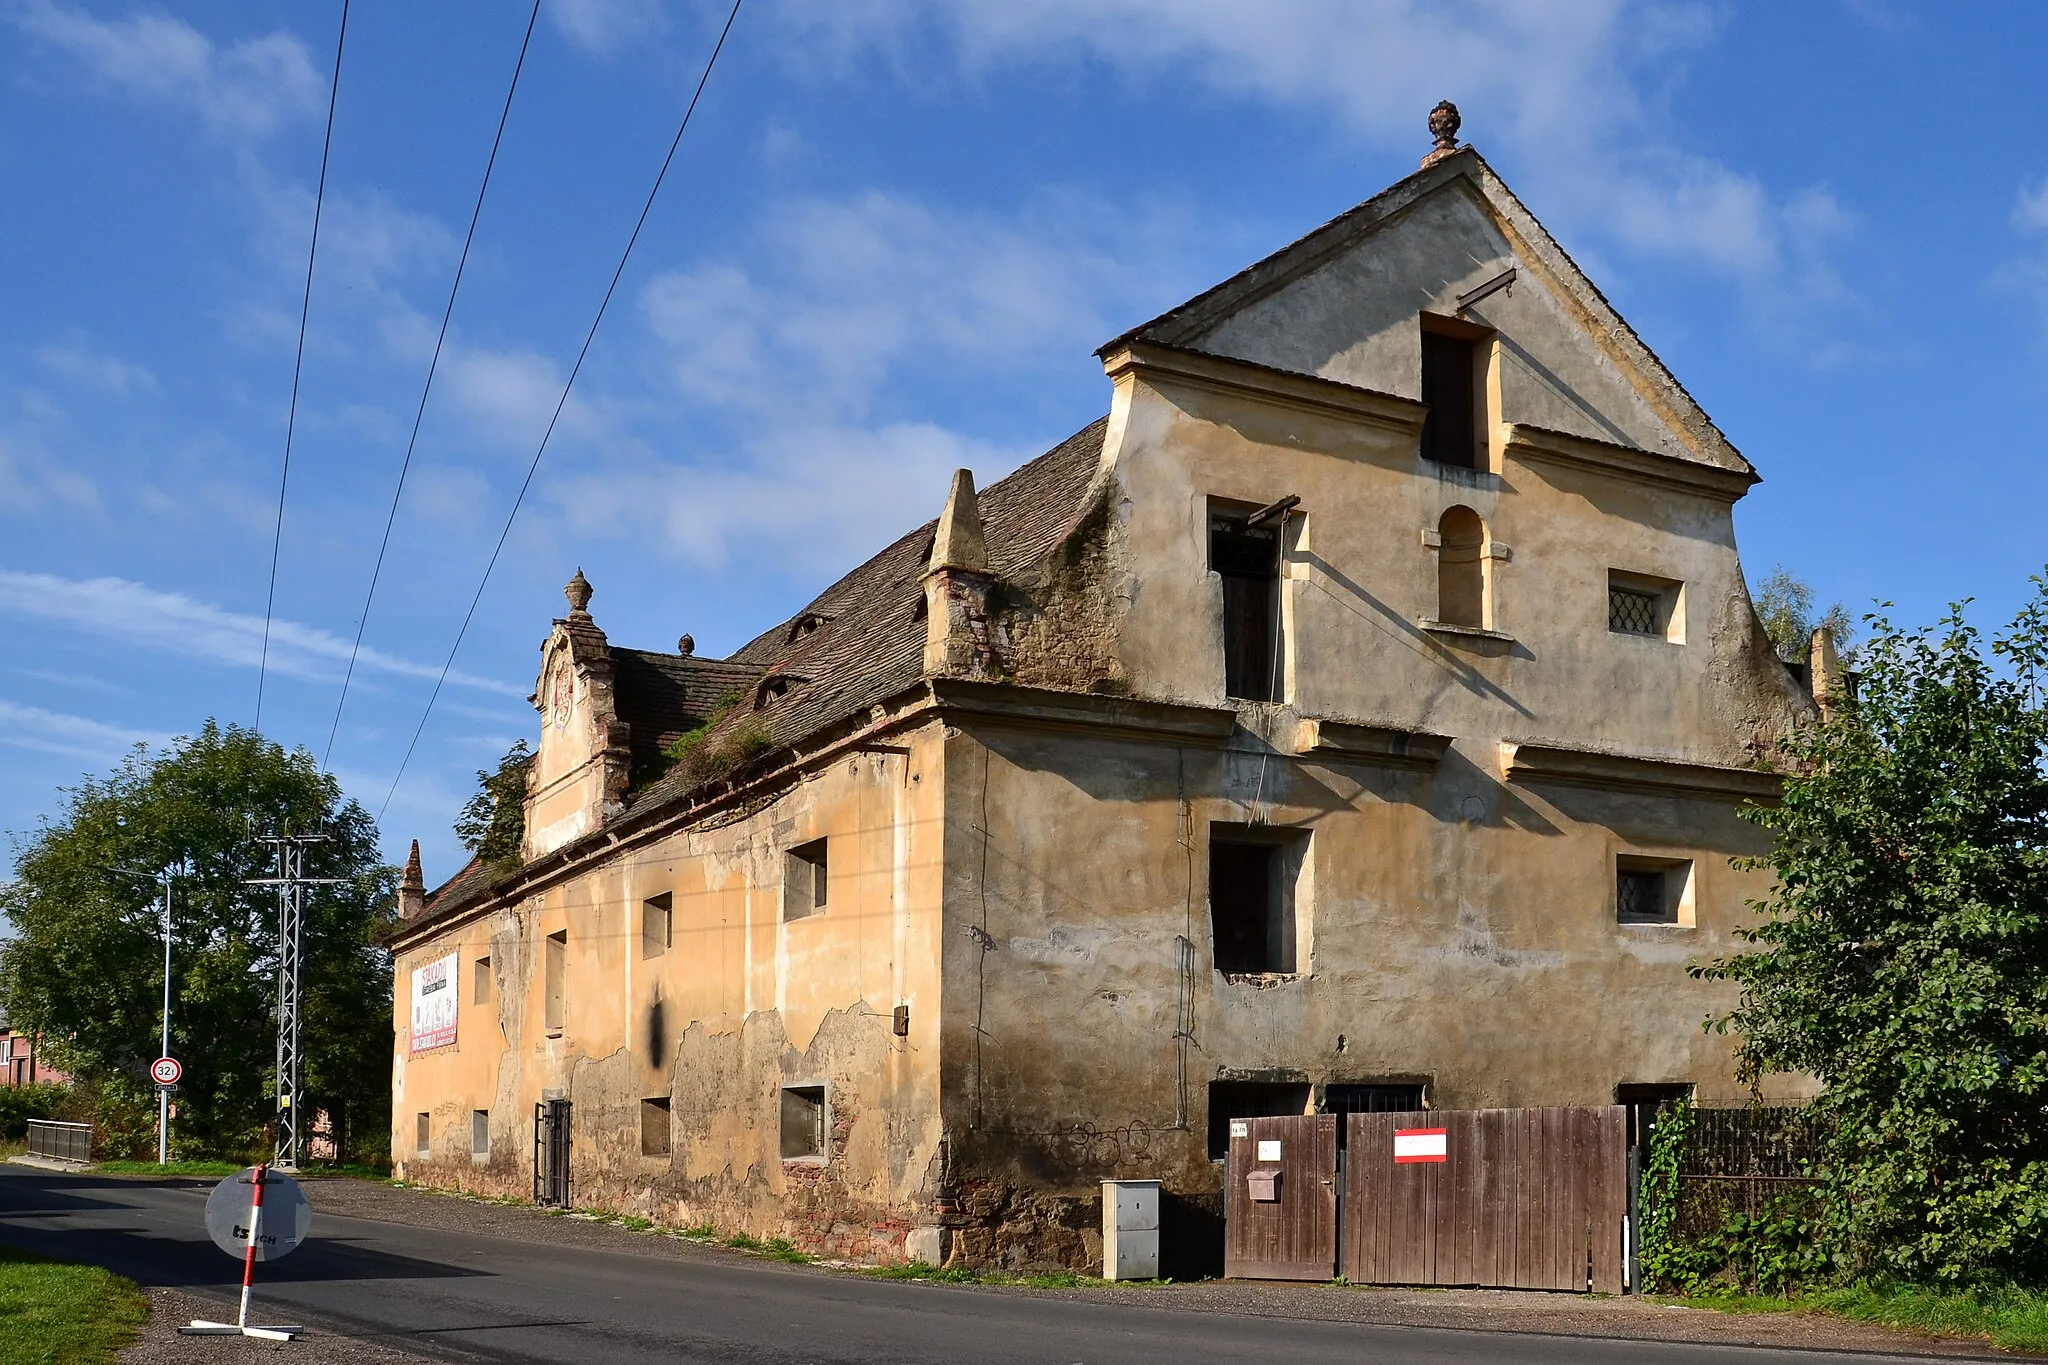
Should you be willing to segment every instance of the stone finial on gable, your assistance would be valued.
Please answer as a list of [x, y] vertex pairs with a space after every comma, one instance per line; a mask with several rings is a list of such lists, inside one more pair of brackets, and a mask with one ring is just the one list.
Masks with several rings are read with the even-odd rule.
[[1456, 105], [1445, 99], [1432, 108], [1428, 118], [1428, 128], [1434, 140], [1434, 149], [1420, 160], [1421, 167], [1426, 168], [1454, 154], [1458, 149], [1457, 139], [1462, 123], [1462, 117]]
[[425, 904], [425, 891], [419, 844], [415, 839], [411, 844], [410, 852], [401, 880], [398, 897], [398, 915], [401, 920], [411, 920], [423, 913]]
[[1846, 691], [1846, 680], [1832, 628], [1824, 625], [1812, 630], [1809, 651], [1809, 677], [1811, 694], [1825, 717], [1831, 715]]
[[971, 470], [963, 468], [955, 471], [945, 508], [939, 519], [928, 570], [956, 569], [986, 574], [988, 567], [983, 528]]
[[989, 611], [993, 577], [989, 570], [983, 527], [971, 471], [962, 469], [955, 472], [946, 505], [938, 521], [924, 582], [926, 621], [925, 676], [989, 677], [1002, 671]]
[[573, 578], [565, 586], [563, 591], [571, 607], [572, 616], [588, 616], [588, 604], [594, 594], [594, 590], [584, 575], [582, 569], [578, 567]]

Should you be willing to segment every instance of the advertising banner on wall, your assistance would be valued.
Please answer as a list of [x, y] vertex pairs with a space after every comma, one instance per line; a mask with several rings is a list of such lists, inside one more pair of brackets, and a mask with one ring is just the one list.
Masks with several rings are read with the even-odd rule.
[[413, 970], [412, 978], [410, 1052], [415, 1054], [453, 1044], [457, 1037], [458, 1002], [456, 989], [458, 957], [452, 954]]

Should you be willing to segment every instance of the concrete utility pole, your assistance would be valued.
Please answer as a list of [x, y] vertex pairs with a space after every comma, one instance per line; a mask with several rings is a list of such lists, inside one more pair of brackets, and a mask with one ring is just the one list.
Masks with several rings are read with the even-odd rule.
[[278, 973], [276, 1071], [277, 1118], [273, 1165], [288, 1170], [298, 1169], [302, 1135], [299, 1117], [301, 1061], [300, 1038], [300, 1007], [303, 948], [303, 892], [309, 886], [344, 884], [347, 878], [309, 878], [304, 875], [306, 848], [329, 839], [326, 833], [294, 834], [287, 829], [285, 833], [254, 836], [256, 841], [272, 847], [275, 876], [249, 880], [244, 884], [276, 886], [279, 894]]

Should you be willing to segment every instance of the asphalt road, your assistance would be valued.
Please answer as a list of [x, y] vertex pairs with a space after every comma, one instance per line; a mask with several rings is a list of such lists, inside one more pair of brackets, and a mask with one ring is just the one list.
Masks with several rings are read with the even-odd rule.
[[[1112, 1365], [1268, 1362], [1301, 1365], [1395, 1361], [1434, 1365], [1498, 1362], [1675, 1365], [1876, 1362], [1889, 1357], [1312, 1322], [1014, 1296], [960, 1288], [867, 1279], [712, 1254], [700, 1260], [651, 1257], [320, 1214], [308, 1242], [290, 1258], [259, 1269], [256, 1320], [301, 1322], [443, 1359], [502, 1362], [712, 1362], [722, 1365], [963, 1365]], [[201, 1222], [205, 1188], [179, 1188], [0, 1166], [0, 1243], [108, 1267], [145, 1285], [175, 1286], [231, 1306], [241, 1268], [208, 1241]]]

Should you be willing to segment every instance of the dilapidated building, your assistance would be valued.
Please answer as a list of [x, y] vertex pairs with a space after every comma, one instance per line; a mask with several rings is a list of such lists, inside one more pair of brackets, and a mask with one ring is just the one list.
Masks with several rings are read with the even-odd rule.
[[1595, 1104], [1675, 1086], [1734, 1100], [1729, 1041], [1700, 1028], [1731, 997], [1685, 967], [1730, 951], [1763, 875], [1729, 863], [1764, 846], [1737, 807], [1773, 796], [1778, 739], [1815, 713], [1809, 682], [1777, 659], [1754, 615], [1734, 543], [1732, 509], [1758, 475], [1440, 111], [1423, 169], [1242, 273], [1103, 346], [1109, 414], [983, 491], [961, 472], [937, 520], [914, 529], [725, 660], [615, 646], [598, 626], [580, 572], [542, 650], [520, 859], [467, 869], [429, 898], [413, 868], [398, 939], [394, 1157], [407, 1178], [594, 1205], [862, 1258], [1085, 1266], [1099, 1257], [1095, 1194], [1103, 1177], [1157, 1177], [1183, 1210], [1214, 1197], [1226, 1121], [1235, 1116], [1386, 1107]]

